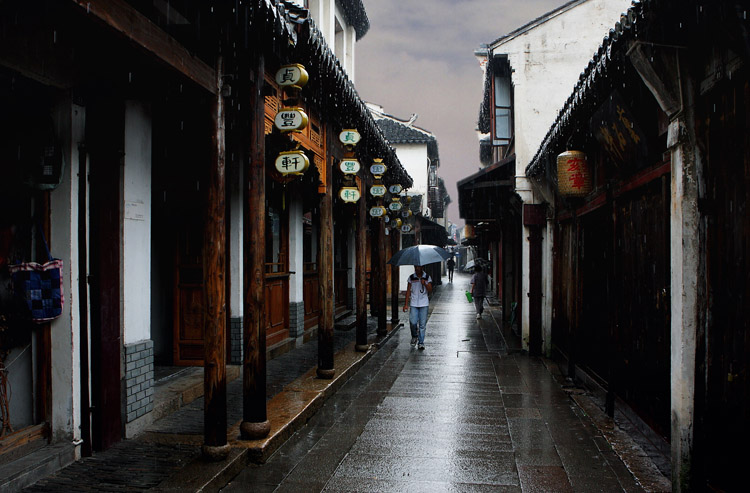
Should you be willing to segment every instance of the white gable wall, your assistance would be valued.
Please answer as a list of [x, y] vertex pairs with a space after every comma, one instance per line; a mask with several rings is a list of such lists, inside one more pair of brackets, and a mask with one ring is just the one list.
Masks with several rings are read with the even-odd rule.
[[[559, 111], [571, 93], [580, 75], [600, 45], [604, 37], [630, 5], [630, 0], [588, 0], [558, 14], [545, 22], [525, 32], [492, 46], [493, 54], [507, 54], [513, 72], [512, 79], [514, 90], [514, 128], [516, 159], [516, 176], [525, 182], [525, 170], [556, 118]], [[530, 190], [524, 186], [521, 190]]]
[[[512, 71], [512, 81], [514, 93], [514, 130], [516, 161], [515, 188], [524, 203], [541, 203], [544, 199], [535, 193], [525, 174], [525, 170], [554, 122], [560, 109], [571, 93], [578, 79], [606, 35], [630, 5], [630, 0], [584, 0], [552, 15], [540, 23], [490, 46], [493, 55], [507, 55]], [[551, 306], [553, 230], [547, 227], [543, 234], [542, 285], [545, 293], [542, 304], [543, 354], [551, 354]], [[529, 293], [529, 229], [524, 227], [522, 251], [522, 293]], [[528, 348], [529, 324], [529, 304], [522, 303], [522, 332], [524, 348]]]

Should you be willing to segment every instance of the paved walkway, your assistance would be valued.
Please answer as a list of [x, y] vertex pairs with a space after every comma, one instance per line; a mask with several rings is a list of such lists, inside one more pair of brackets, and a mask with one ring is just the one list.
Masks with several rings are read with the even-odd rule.
[[456, 274], [455, 284], [444, 284], [433, 299], [424, 352], [411, 347], [409, 329], [399, 330], [322, 408], [263, 465], [249, 465], [222, 492], [258, 491], [359, 491], [420, 492], [460, 491], [589, 492], [643, 491], [598, 430], [556, 381], [554, 368], [543, 360], [509, 352], [489, 312], [478, 322], [463, 292], [469, 277]]
[[[121, 442], [107, 451], [79, 461], [24, 491], [203, 491], [272, 491], [541, 491], [643, 491], [604, 438], [617, 430], [599, 432], [606, 418], [595, 427], [590, 417], [597, 412], [596, 406], [586, 407], [576, 394], [580, 406], [565, 392], [555, 366], [546, 360], [530, 358], [520, 352], [520, 340], [511, 332], [498, 329], [499, 307], [488, 307], [483, 320], [477, 321], [464, 293], [469, 277], [456, 272], [454, 284], [445, 283], [436, 290], [430, 312], [424, 352], [411, 347], [408, 327], [391, 331], [386, 339], [375, 336], [376, 320], [368, 321], [369, 337], [375, 348], [364, 355], [353, 351], [354, 330], [335, 330], [337, 376], [325, 391], [325, 398], [301, 404], [306, 409], [298, 414], [284, 412], [325, 382], [314, 377], [318, 344], [314, 341], [268, 362], [269, 410], [274, 404], [279, 423], [272, 427], [292, 425], [257, 457], [247, 452], [252, 443], [238, 441], [232, 423], [242, 408], [235, 403], [242, 393], [239, 380], [229, 388], [231, 455], [224, 463], [206, 463], [200, 459], [202, 424], [202, 399], [153, 425], [142, 437]], [[646, 491], [668, 491], [659, 482], [647, 485]], [[175, 442], [153, 440], [157, 436], [178, 438]], [[247, 465], [254, 459], [267, 462]]]

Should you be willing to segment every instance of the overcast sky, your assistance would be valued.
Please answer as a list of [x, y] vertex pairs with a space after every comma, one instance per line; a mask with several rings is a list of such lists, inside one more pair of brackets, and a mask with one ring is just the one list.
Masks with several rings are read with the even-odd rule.
[[480, 44], [486, 44], [569, 1], [567, 0], [363, 0], [370, 23], [370, 31], [356, 44], [356, 86], [362, 99], [382, 106], [387, 113], [407, 120], [413, 112], [419, 114], [415, 125], [432, 132], [438, 140], [441, 166], [439, 172], [445, 183], [452, 200], [448, 210], [448, 218], [453, 222], [462, 225], [464, 221], [459, 218], [456, 182], [479, 170], [479, 147], [475, 129], [483, 90], [482, 72], [473, 54]]

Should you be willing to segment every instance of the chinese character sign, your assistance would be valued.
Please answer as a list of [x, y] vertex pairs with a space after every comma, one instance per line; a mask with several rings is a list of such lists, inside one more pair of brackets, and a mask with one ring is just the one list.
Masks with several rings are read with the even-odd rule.
[[625, 165], [633, 169], [637, 169], [648, 164], [648, 148], [645, 135], [635, 121], [634, 116], [617, 91], [615, 91], [592, 117], [589, 123], [592, 133], [614, 163], [619, 166]]

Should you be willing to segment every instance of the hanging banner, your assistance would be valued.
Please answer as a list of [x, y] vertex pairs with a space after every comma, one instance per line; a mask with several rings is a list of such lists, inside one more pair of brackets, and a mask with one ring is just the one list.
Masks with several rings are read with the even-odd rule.
[[299, 150], [292, 151], [286, 151], [279, 154], [275, 161], [275, 168], [283, 175], [301, 175], [306, 171], [309, 166], [309, 160], [305, 154]]

